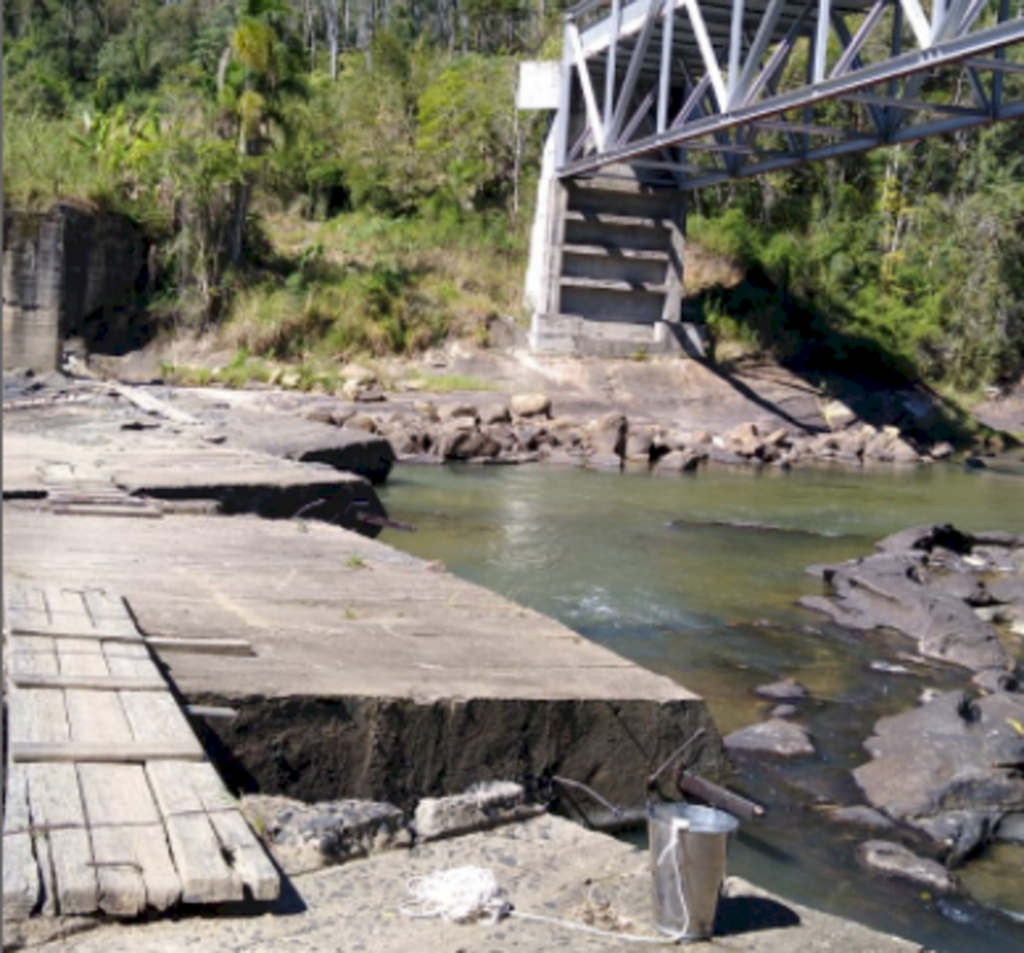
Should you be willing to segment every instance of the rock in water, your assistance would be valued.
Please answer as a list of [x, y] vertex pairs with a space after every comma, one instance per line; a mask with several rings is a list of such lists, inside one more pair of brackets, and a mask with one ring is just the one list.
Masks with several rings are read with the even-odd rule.
[[935, 861], [919, 857], [906, 848], [896, 843], [878, 840], [872, 840], [861, 845], [857, 852], [858, 860], [867, 868], [887, 875], [909, 880], [939, 892], [948, 893], [956, 891], [958, 887], [954, 879], [942, 865]]
[[817, 752], [807, 730], [801, 726], [779, 718], [772, 718], [767, 721], [733, 732], [724, 739], [724, 743], [729, 753], [740, 753], [763, 754], [786, 758], [812, 756]]
[[1015, 726], [1024, 724], [1024, 695], [1001, 693], [974, 699], [961, 692], [948, 692], [909, 712], [880, 720], [865, 745], [873, 760], [852, 772], [870, 803], [896, 819], [912, 825], [942, 845], [952, 865], [986, 844], [1004, 815], [1024, 811], [1024, 736]]

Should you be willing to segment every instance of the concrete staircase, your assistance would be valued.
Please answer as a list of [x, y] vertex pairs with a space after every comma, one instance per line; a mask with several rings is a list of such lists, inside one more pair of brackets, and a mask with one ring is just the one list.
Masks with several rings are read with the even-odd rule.
[[613, 170], [619, 177], [604, 176], [553, 184], [550, 194], [553, 205], [546, 263], [545, 302], [534, 318], [530, 344], [536, 353], [612, 356], [661, 353], [681, 349], [681, 295], [684, 198], [682, 192], [641, 185], [626, 166]]

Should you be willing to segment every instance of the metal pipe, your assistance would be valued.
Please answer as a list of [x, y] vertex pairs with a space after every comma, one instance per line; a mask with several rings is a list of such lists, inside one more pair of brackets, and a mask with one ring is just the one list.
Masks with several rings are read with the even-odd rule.
[[758, 804], [705, 779], [683, 772], [679, 777], [677, 783], [680, 791], [684, 794], [699, 798], [707, 802], [712, 806], [728, 812], [746, 821], [754, 820], [765, 815], [766, 809]]

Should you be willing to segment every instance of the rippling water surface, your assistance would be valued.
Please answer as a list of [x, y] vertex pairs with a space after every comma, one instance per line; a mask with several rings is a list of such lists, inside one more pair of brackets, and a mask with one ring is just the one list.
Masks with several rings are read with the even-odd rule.
[[791, 898], [951, 951], [1024, 951], [1024, 848], [1001, 847], [962, 872], [980, 903], [935, 898], [923, 891], [869, 878], [856, 867], [852, 853], [865, 834], [828, 822], [820, 805], [858, 799], [848, 770], [866, 760], [862, 745], [876, 719], [912, 706], [923, 687], [964, 687], [965, 677], [936, 672], [912, 677], [873, 673], [869, 664], [914, 644], [895, 636], [854, 637], [795, 605], [801, 594], [819, 591], [820, 583], [803, 572], [807, 565], [865, 555], [880, 536], [917, 524], [948, 521], [965, 530], [1004, 529], [1024, 533], [1024, 467], [1009, 464], [980, 472], [948, 466], [869, 472], [815, 469], [755, 472], [722, 470], [668, 477], [527, 467], [397, 468], [383, 495], [391, 516], [416, 525], [417, 534], [385, 533], [386, 542], [424, 558], [441, 560], [455, 573], [550, 615], [585, 635], [705, 696], [723, 734], [765, 717], [766, 705], [751, 694], [754, 687], [789, 674], [807, 686], [816, 702], [803, 719], [819, 743], [819, 758], [779, 771], [752, 769], [736, 785], [769, 806], [769, 819], [746, 827], [730, 854], [730, 870]]

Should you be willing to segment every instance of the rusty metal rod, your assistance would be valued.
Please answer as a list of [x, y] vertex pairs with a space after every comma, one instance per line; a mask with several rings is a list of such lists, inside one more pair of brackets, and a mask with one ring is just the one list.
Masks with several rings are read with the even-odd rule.
[[743, 820], [750, 821], [762, 816], [766, 813], [765, 808], [760, 805], [705, 779], [683, 772], [679, 777], [677, 782], [681, 792], [701, 799], [718, 808], [734, 815]]

